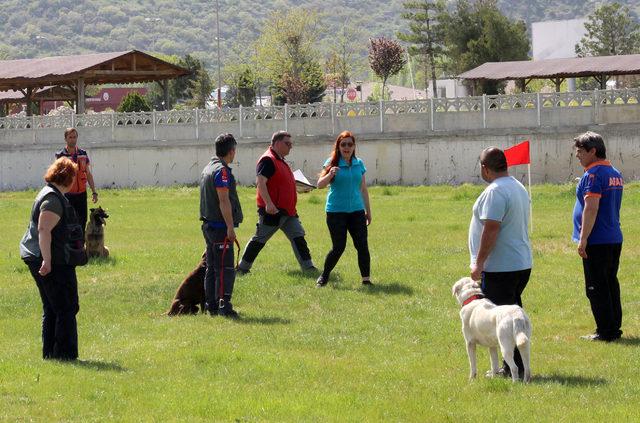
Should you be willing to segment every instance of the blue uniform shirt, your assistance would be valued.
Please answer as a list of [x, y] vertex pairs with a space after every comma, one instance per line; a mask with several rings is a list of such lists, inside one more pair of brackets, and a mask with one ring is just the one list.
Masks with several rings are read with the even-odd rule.
[[[331, 182], [328, 193], [326, 203], [326, 212], [343, 212], [350, 213], [356, 211], [364, 210], [364, 203], [360, 189], [362, 178], [366, 171], [363, 161], [356, 157], [352, 157], [351, 166], [348, 165], [345, 160], [341, 157], [338, 164], [339, 170]], [[324, 167], [330, 166], [330, 158], [325, 162]]]
[[620, 226], [620, 210], [624, 185], [622, 176], [618, 170], [613, 167], [609, 161], [600, 160], [587, 167], [583, 176], [578, 183], [576, 191], [576, 201], [573, 213], [574, 228], [572, 237], [575, 242], [579, 242], [584, 206], [586, 197], [596, 197], [600, 198], [598, 211], [592, 231], [587, 240], [587, 244], [615, 244], [622, 243], [623, 238]]
[[[231, 172], [227, 167], [224, 167], [218, 171], [214, 175], [214, 186], [218, 189], [229, 189], [231, 184], [235, 184], [235, 180]], [[215, 229], [222, 229], [226, 228], [226, 223], [223, 221], [209, 221], [208, 224], [210, 228]], [[236, 227], [239, 225], [233, 225]]]

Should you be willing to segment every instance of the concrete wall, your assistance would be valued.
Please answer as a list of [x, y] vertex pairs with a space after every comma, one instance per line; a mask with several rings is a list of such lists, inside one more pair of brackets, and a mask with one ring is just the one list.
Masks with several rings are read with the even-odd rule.
[[[563, 127], [557, 128], [463, 130], [442, 133], [415, 131], [400, 131], [381, 134], [361, 134], [356, 130], [358, 144], [357, 153], [365, 162], [368, 169], [367, 178], [373, 184], [456, 184], [479, 181], [477, 162], [480, 150], [491, 145], [505, 148], [527, 139], [531, 140], [532, 173], [533, 183], [569, 181], [583, 173], [573, 155], [572, 138], [588, 129], [602, 133], [607, 144], [608, 156], [616, 167], [622, 171], [627, 180], [640, 179], [640, 124], [613, 124], [608, 125]], [[213, 154], [214, 149], [210, 140], [214, 134], [205, 134], [208, 140], [158, 141], [146, 140], [118, 141], [89, 139], [90, 130], [80, 128], [80, 145], [88, 150], [92, 163], [96, 182], [99, 187], [163, 186], [177, 184], [194, 184], [198, 182], [200, 172]], [[0, 146], [0, 189], [5, 191], [41, 187], [43, 172], [52, 161], [54, 152], [61, 147], [62, 134], [58, 130], [54, 138], [43, 139], [36, 142]], [[333, 145], [334, 136], [297, 137], [292, 152], [287, 158], [293, 169], [301, 168], [310, 180], [314, 180]], [[244, 185], [254, 184], [255, 178], [255, 162], [268, 146], [267, 139], [239, 139], [239, 149], [233, 168], [238, 181]], [[525, 176], [526, 166], [512, 167], [512, 173], [521, 178]], [[406, 127], [420, 128], [424, 122], [414, 121]]]

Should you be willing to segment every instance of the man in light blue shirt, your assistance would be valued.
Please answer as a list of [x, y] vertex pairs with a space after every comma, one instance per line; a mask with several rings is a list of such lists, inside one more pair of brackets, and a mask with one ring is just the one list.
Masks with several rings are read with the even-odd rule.
[[[503, 151], [495, 147], [489, 147], [482, 152], [480, 158], [481, 176], [489, 185], [478, 198], [473, 207], [473, 212], [469, 230], [469, 241], [471, 276], [474, 280], [482, 280], [483, 295], [497, 305], [515, 304], [522, 306], [521, 295], [529, 280], [532, 264], [532, 253], [528, 233], [529, 211], [530, 200], [527, 191], [521, 183], [508, 174], [507, 161]], [[514, 358], [521, 374], [523, 367], [520, 355], [516, 348]], [[510, 377], [510, 371], [505, 362], [502, 373]]]

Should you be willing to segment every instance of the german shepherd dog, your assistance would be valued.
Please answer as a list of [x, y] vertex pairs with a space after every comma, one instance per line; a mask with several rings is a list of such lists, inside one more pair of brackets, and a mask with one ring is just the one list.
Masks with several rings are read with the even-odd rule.
[[206, 251], [202, 256], [201, 260], [197, 267], [186, 277], [177, 290], [175, 297], [167, 313], [170, 316], [182, 314], [197, 314], [199, 310], [198, 305], [200, 306], [200, 311], [205, 313], [205, 296], [204, 281], [206, 269]]
[[85, 237], [86, 241], [86, 248], [88, 257], [100, 257], [107, 258], [109, 255], [109, 249], [104, 244], [104, 227], [106, 224], [106, 219], [110, 216], [100, 207], [96, 208], [91, 208], [89, 222], [86, 229], [86, 233]]

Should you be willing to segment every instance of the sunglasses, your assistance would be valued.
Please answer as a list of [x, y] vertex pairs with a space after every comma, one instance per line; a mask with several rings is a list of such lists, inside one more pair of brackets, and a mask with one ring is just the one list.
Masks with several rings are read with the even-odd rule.
[[353, 147], [355, 144], [352, 142], [341, 142], [340, 145], [340, 147]]

